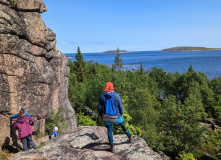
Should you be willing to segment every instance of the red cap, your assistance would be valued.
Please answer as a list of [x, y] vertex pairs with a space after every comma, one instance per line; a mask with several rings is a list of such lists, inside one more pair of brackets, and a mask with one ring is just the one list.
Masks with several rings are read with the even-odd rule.
[[106, 87], [104, 91], [107, 92], [114, 91], [113, 87], [113, 83], [111, 82], [107, 82], [106, 85]]

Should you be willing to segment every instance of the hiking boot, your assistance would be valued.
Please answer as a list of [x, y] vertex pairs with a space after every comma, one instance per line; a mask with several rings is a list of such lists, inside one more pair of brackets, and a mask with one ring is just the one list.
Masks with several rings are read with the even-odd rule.
[[129, 138], [130, 143], [133, 143], [137, 138], [137, 136], [135, 135], [131, 135], [130, 140]]
[[115, 149], [114, 146], [110, 146], [110, 151], [113, 153], [115, 153]]

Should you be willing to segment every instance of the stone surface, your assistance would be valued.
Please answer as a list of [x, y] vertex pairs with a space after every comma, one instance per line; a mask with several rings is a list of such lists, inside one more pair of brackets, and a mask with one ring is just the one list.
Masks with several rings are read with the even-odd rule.
[[37, 12], [41, 13], [47, 11], [47, 9], [45, 5], [42, 1], [43, 0], [13, 0], [15, 1], [11, 0], [12, 1], [8, 0], [0, 0], [0, 3], [8, 5], [16, 10], [22, 11]]
[[49, 140], [49, 136], [45, 136], [41, 138], [37, 139], [35, 139], [35, 136], [33, 136], [34, 142], [36, 145], [37, 146], [38, 146], [42, 143], [44, 142], [48, 142]]
[[50, 160], [65, 159], [70, 159], [77, 160], [82, 159], [87, 160], [91, 159], [110, 160], [114, 159], [117, 160], [123, 159], [140, 160], [160, 160], [162, 159], [159, 154], [158, 154], [148, 147], [146, 143], [143, 139], [139, 137], [134, 143], [129, 143], [128, 137], [125, 135], [118, 135], [114, 136], [114, 142], [116, 150], [116, 153], [111, 153], [109, 150], [109, 145], [107, 142], [107, 131], [105, 127], [94, 126], [92, 127], [81, 127], [77, 128], [69, 133], [60, 136], [49, 141], [39, 149], [35, 150], [30, 150], [26, 152], [19, 152], [9, 159], [13, 160], [43, 158]]
[[10, 115], [17, 114], [19, 110], [23, 107], [27, 108], [30, 115], [37, 120], [36, 124], [34, 126], [34, 133], [42, 134], [44, 133], [45, 119], [49, 119], [51, 110], [58, 111], [59, 106], [66, 108], [67, 112], [64, 116], [66, 117], [69, 130], [76, 128], [76, 117], [68, 98], [68, 78], [69, 74], [68, 61], [64, 54], [56, 48], [56, 34], [44, 24], [39, 13], [41, 13], [47, 10], [42, 0], [19, 0], [18, 3], [12, 5], [8, 0], [0, 0], [0, 118], [1, 126], [0, 137], [0, 146], [2, 146], [6, 137], [10, 137]]

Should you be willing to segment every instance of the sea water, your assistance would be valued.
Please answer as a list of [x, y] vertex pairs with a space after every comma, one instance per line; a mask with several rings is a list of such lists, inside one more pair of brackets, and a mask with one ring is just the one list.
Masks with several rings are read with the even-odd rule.
[[[187, 71], [191, 64], [194, 71], [197, 72], [202, 72], [206, 74], [210, 80], [216, 77], [221, 76], [221, 50], [218, 51], [188, 51], [184, 52], [178, 51], [169, 52], [153, 51], [135, 51], [127, 53], [121, 53], [122, 58], [124, 66], [123, 65], [124, 70], [131, 69], [135, 70], [140, 68], [140, 62], [142, 62], [146, 70], [151, 70], [152, 67], [156, 67], [161, 68], [168, 73], [169, 72], [175, 73], [177, 70], [181, 74]], [[105, 54], [101, 53], [82, 53], [84, 60], [88, 61], [92, 60], [101, 64], [110, 65], [114, 64], [114, 60], [117, 53], [109, 53]], [[73, 62], [75, 59], [75, 53], [73, 54], [64, 54], [68, 57], [70, 57]]]

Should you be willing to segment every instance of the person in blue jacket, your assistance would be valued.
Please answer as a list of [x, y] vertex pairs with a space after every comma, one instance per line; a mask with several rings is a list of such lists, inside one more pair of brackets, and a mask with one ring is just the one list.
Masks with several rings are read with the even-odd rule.
[[58, 137], [58, 127], [55, 127], [53, 131], [51, 133], [51, 137], [50, 135], [51, 138]]
[[[136, 135], [132, 136], [127, 128], [124, 123], [123, 116], [123, 109], [121, 99], [119, 95], [114, 91], [113, 87], [113, 83], [111, 82], [107, 82], [106, 85], [106, 87], [103, 94], [101, 95], [99, 103], [99, 107], [98, 111], [101, 119], [103, 120], [103, 113], [106, 101], [106, 98], [111, 97], [113, 98], [114, 104], [116, 108], [116, 115], [118, 118], [117, 122], [114, 124], [119, 124], [122, 128], [125, 133], [128, 137], [131, 143], [132, 142], [138, 137]], [[108, 137], [110, 144], [110, 148], [111, 152], [115, 153], [115, 150], [113, 142], [113, 137], [112, 130], [113, 132], [112, 122], [109, 122], [105, 121], [105, 124], [107, 128], [108, 132]]]
[[[28, 111], [27, 113], [28, 109], [22, 109], [24, 108], [20, 109], [25, 111], [25, 116], [27, 116], [31, 117], [28, 113]], [[12, 115], [11, 118], [11, 119], [18, 118], [18, 114], [14, 114], [16, 115]]]

